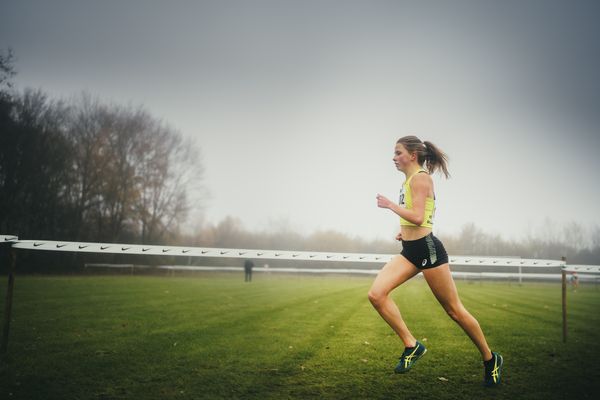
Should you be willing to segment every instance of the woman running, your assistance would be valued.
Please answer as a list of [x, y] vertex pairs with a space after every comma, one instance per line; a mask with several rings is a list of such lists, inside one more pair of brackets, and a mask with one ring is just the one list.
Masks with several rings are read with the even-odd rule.
[[395, 369], [395, 373], [406, 373], [427, 351], [426, 347], [414, 337], [405, 323], [397, 306], [390, 296], [390, 292], [414, 276], [421, 272], [434, 295], [448, 314], [465, 332], [480, 351], [484, 366], [484, 385], [493, 386], [500, 383], [503, 361], [501, 355], [490, 350], [478, 321], [469, 313], [460, 301], [449, 267], [447, 254], [442, 243], [432, 233], [433, 222], [435, 211], [435, 198], [431, 174], [440, 169], [448, 179], [447, 156], [429, 141], [423, 142], [415, 136], [406, 136], [397, 141], [393, 160], [397, 169], [405, 173], [406, 179], [402, 186], [399, 205], [378, 194], [377, 199], [377, 207], [390, 209], [400, 217], [401, 230], [396, 239], [402, 242], [402, 251], [383, 267], [376, 277], [368, 294], [369, 300], [381, 316], [403, 341], [405, 348], [398, 364]]

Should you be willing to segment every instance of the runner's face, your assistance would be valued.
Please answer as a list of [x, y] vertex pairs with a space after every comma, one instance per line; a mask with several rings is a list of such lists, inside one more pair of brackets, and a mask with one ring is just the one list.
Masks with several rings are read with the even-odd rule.
[[398, 143], [395, 147], [394, 157], [393, 160], [395, 165], [398, 170], [402, 171], [406, 171], [411, 162], [414, 161], [414, 155], [409, 154], [406, 148], [402, 144]]

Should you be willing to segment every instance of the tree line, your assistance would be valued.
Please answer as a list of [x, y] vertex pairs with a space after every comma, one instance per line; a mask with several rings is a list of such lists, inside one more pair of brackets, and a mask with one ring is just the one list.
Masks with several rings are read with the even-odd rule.
[[[238, 218], [228, 217], [215, 224], [198, 224], [193, 232], [184, 232], [181, 228], [191, 209], [203, 203], [196, 196], [202, 192], [203, 169], [198, 148], [169, 125], [154, 117], [145, 108], [103, 103], [89, 94], [82, 94], [68, 101], [52, 99], [41, 90], [14, 90], [11, 80], [15, 73], [12, 52], [0, 53], [0, 233], [15, 234], [23, 238], [83, 241], [124, 242], [152, 244], [174, 244], [191, 246], [372, 253], [398, 253], [401, 245], [393, 240], [367, 240], [331, 230], [302, 235], [284, 223], [262, 232], [246, 230]], [[512, 240], [484, 232], [473, 224], [466, 224], [457, 235], [440, 235], [449, 254], [559, 259], [565, 255], [570, 263], [600, 264], [600, 228], [596, 226], [588, 230], [574, 222], [561, 228], [550, 220], [536, 233], [531, 233], [520, 239]]]
[[[537, 228], [517, 239], [507, 239], [498, 234], [487, 233], [472, 223], [464, 224], [456, 234], [439, 234], [449, 255], [509, 257], [559, 260], [565, 256], [569, 264], [583, 264], [600, 265], [600, 227], [594, 226], [588, 229], [575, 222], [562, 226], [554, 221], [547, 219]], [[264, 231], [251, 231], [245, 228], [240, 219], [230, 216], [214, 224], [203, 224], [192, 234], [181, 236], [180, 241], [189, 245], [223, 248], [236, 248], [311, 251], [353, 252], [364, 253], [398, 254], [401, 250], [401, 244], [394, 240], [392, 233], [388, 239], [367, 240], [363, 238], [332, 230], [323, 230], [304, 235], [300, 234], [287, 223], [279, 223]]]
[[151, 243], [165, 242], [176, 232], [190, 209], [195, 190], [202, 185], [202, 165], [197, 147], [169, 125], [154, 117], [142, 107], [106, 104], [85, 93], [66, 101], [52, 99], [41, 90], [26, 89], [22, 91], [15, 91], [10, 80], [15, 75], [12, 52], [0, 53], [0, 232], [19, 235], [24, 238], [88, 241], [121, 241]]

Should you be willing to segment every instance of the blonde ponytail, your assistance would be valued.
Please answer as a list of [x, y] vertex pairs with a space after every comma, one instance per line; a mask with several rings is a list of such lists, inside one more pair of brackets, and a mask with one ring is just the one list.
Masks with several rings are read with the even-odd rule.
[[401, 144], [411, 153], [416, 152], [418, 164], [422, 167], [424, 164], [430, 174], [432, 174], [439, 170], [446, 178], [450, 177], [447, 166], [448, 162], [448, 156], [432, 143], [428, 141], [422, 142], [417, 136], [406, 136], [401, 138], [396, 143]]

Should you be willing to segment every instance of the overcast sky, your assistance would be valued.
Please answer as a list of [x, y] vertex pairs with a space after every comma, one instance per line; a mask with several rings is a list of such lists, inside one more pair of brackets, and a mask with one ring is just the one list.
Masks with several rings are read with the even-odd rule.
[[475, 222], [482, 230], [515, 240], [542, 227], [547, 219], [559, 225], [574, 221], [588, 228], [600, 223], [600, 23], [600, 2], [591, 0], [447, 1], [249, 1], [84, 1], [0, 0], [0, 49], [12, 48], [16, 54], [17, 88], [37, 87], [57, 98], [67, 98], [85, 90], [107, 102], [141, 105], [188, 137], [195, 138], [202, 152], [206, 186], [210, 194], [204, 209], [205, 220], [216, 223], [228, 215], [239, 217], [248, 230], [263, 230], [284, 220], [303, 234], [319, 229], [332, 229], [369, 239], [394, 237], [399, 221], [390, 211], [376, 208], [376, 193], [396, 199], [404, 177], [391, 163], [396, 139], [409, 133], [433, 142], [450, 155], [450, 181], [435, 175], [437, 202], [436, 233], [454, 234], [467, 222]]

